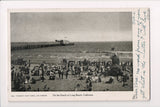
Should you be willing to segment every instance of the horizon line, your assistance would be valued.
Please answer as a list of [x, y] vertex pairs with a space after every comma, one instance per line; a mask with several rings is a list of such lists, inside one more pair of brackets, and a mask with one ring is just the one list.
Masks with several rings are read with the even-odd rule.
[[[68, 41], [71, 42], [134, 42], [132, 41]], [[22, 41], [24, 44], [24, 42], [56, 42], [54, 41]], [[15, 43], [22, 42], [20, 41], [11, 41], [11, 43]]]

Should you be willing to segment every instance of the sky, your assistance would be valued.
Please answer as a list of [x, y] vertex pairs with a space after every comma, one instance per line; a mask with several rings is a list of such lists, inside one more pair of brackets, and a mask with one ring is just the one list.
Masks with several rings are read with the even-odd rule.
[[132, 41], [132, 13], [130, 12], [25, 12], [21, 12], [19, 13], [11, 13], [10, 17], [11, 31], [11, 42], [48, 42], [62, 39], [71, 41], [80, 42], [92, 42], [119, 41]]

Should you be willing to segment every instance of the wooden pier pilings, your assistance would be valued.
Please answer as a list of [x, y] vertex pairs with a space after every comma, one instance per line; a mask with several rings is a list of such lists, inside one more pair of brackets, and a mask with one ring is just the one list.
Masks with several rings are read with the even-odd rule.
[[[25, 42], [27, 43], [23, 42], [20, 42], [16, 43], [11, 43], [11, 51], [17, 50], [30, 49], [41, 48], [46, 47], [59, 46], [65, 46], [57, 42], [37, 42], [39, 43], [35, 42]], [[73, 43], [69, 43], [71, 44], [66, 44], [69, 45], [73, 45]]]

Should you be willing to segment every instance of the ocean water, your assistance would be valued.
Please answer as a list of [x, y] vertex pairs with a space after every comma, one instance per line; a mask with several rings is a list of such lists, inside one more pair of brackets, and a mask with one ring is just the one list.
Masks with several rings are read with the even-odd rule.
[[[129, 55], [129, 57], [130, 59], [132, 55], [132, 42], [75, 42], [75, 44], [74, 45], [66, 46], [58, 46], [39, 48], [33, 49], [19, 50], [11, 51], [11, 59], [13, 60], [19, 58], [23, 58], [27, 60], [29, 59], [33, 62], [43, 62], [41, 61], [55, 62], [55, 63], [59, 62], [64, 58], [68, 59], [69, 60], [82, 60], [86, 59], [95, 60], [102, 60], [107, 59], [111, 56], [107, 56], [106, 54], [109, 50], [110, 52], [112, 48], [115, 48], [115, 52], [116, 51], [128, 52], [131, 53], [124, 58], [126, 59], [127, 57], [127, 60]], [[19, 45], [23, 45], [26, 43], [22, 43]], [[16, 44], [17, 46], [18, 44], [18, 43]], [[127, 55], [122, 55], [125, 56]], [[15, 45], [15, 43], [13, 44]]]
[[[94, 53], [95, 52], [102, 52], [109, 51], [112, 49], [110, 48], [115, 48], [115, 51], [132, 51], [132, 42], [75, 42], [75, 44], [70, 46], [61, 46], [49, 47], [45, 48], [33, 49], [30, 50], [34, 51], [40, 51], [44, 52], [42, 51], [57, 52], [85, 52], [83, 51], [88, 52]], [[14, 45], [24, 45], [29, 43], [13, 43], [15, 44], [11, 44]], [[34, 44], [36, 44], [35, 42]], [[37, 44], [39, 44], [38, 42]], [[27, 49], [26, 51], [28, 51]]]

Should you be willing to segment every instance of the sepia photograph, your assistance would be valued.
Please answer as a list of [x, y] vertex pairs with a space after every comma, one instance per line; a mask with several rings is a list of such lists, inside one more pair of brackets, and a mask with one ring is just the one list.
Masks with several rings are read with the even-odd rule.
[[11, 90], [12, 92], [57, 91], [133, 91], [133, 74], [132, 31], [132, 12], [14, 12], [10, 14], [10, 28], [11, 38], [10, 36], [11, 46]]
[[[146, 105], [151, 105], [151, 102], [156, 101], [154, 94], [158, 96], [157, 91], [158, 77], [157, 72], [151, 72], [154, 70], [156, 71], [157, 65], [153, 60], [153, 55], [157, 60], [157, 48], [152, 45], [157, 45], [154, 39], [158, 41], [156, 34], [156, 29], [159, 31], [157, 26], [153, 26], [155, 22], [157, 24], [159, 18], [157, 5], [156, 1], [154, 6], [150, 6], [151, 2], [145, 4], [142, 2], [98, 2], [94, 2], [54, 1], [39, 1], [35, 2], [29, 1], [21, 2], [14, 2], [2, 3], [0, 8], [1, 14], [0, 22], [2, 22], [0, 29], [1, 39], [1, 67], [1, 87], [3, 99], [2, 100], [4, 106], [43, 106], [67, 106], [68, 104], [75, 105], [80, 107], [89, 105], [92, 106], [96, 105], [109, 106], [133, 105], [132, 102], [139, 106]], [[156, 52], [154, 55], [153, 48], [155, 47]]]

